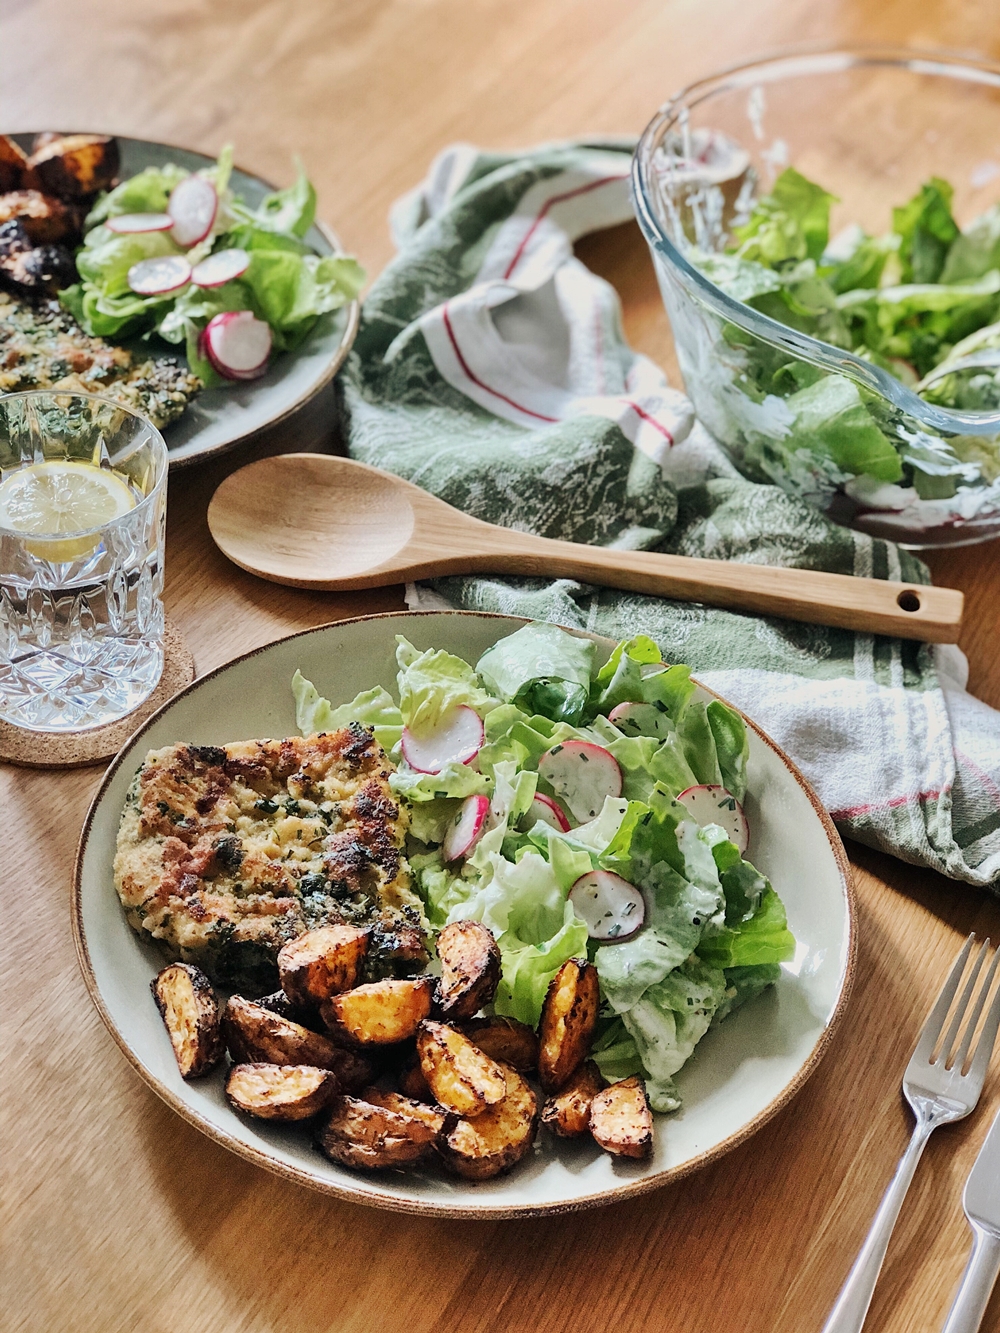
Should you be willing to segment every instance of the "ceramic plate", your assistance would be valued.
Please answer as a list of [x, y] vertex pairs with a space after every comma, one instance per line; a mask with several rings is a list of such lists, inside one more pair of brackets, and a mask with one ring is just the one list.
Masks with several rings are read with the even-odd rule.
[[[308, 1131], [240, 1118], [224, 1101], [222, 1071], [188, 1084], [181, 1079], [148, 986], [165, 960], [128, 927], [113, 885], [112, 867], [118, 823], [128, 784], [148, 750], [181, 741], [205, 744], [297, 734], [289, 680], [297, 667], [336, 703], [374, 685], [395, 687], [394, 636], [403, 632], [418, 648], [442, 647], [474, 663], [488, 646], [526, 622], [514, 618], [458, 612], [396, 613], [343, 622], [293, 636], [237, 660], [196, 681], [145, 723], [111, 765], [86, 818], [75, 872], [74, 927], [83, 974], [100, 1014], [134, 1068], [169, 1105], [213, 1139], [261, 1166], [320, 1191], [391, 1209], [426, 1214], [502, 1217], [565, 1211], [598, 1205], [650, 1190], [707, 1164], [747, 1138], [788, 1102], [816, 1066], [847, 1000], [854, 959], [851, 877], [841, 840], [804, 779], [771, 741], [751, 724], [747, 812], [753, 835], [749, 854], [782, 896], [799, 949], [777, 986], [709, 1032], [677, 1079], [685, 1104], [680, 1114], [657, 1118], [655, 1156], [642, 1163], [612, 1159], [588, 1143], [559, 1141], [541, 1132], [533, 1155], [505, 1177], [475, 1185], [447, 1178], [436, 1170], [361, 1175], [327, 1161], [311, 1145]], [[605, 660], [613, 644], [597, 638], [599, 660]]]
[[[172, 467], [182, 466], [227, 450], [248, 437], [279, 422], [311, 398], [330, 381], [345, 360], [357, 330], [360, 306], [355, 302], [321, 317], [302, 346], [293, 352], [280, 354], [264, 377], [254, 382], [203, 391], [187, 408], [182, 417], [164, 430]], [[119, 137], [122, 180], [147, 168], [172, 162], [193, 171], [213, 165], [215, 160], [200, 153], [153, 142]], [[231, 179], [232, 189], [254, 208], [276, 187], [234, 167]], [[320, 255], [343, 252], [335, 235], [323, 223], [316, 223], [304, 239]], [[187, 364], [183, 351], [157, 339], [152, 347], [155, 352]], [[27, 149], [34, 135], [28, 133], [11, 136]], [[136, 341], [126, 345], [148, 356], [150, 345]]]

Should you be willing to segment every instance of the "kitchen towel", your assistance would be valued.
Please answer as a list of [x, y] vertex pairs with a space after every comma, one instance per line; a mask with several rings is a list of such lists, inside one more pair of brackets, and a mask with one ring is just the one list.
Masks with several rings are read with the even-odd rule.
[[[402, 476], [472, 515], [504, 526], [577, 542], [919, 582], [930, 581], [921, 561], [890, 543], [833, 525], [806, 502], [741, 477], [658, 366], [629, 348], [623, 335], [617, 294], [573, 255], [573, 243], [580, 235], [629, 220], [630, 141], [602, 139], [501, 154], [456, 144], [438, 156], [423, 184], [396, 204], [390, 219], [398, 254], [372, 286], [343, 380], [350, 456]], [[966, 693], [966, 661], [957, 650], [730, 612], [570, 582], [474, 576], [446, 579], [408, 590], [411, 607], [447, 606], [528, 616], [619, 638], [642, 632], [657, 640], [667, 660], [687, 662], [704, 683], [741, 707], [799, 764], [845, 836], [975, 885], [1000, 887], [1000, 715]]]

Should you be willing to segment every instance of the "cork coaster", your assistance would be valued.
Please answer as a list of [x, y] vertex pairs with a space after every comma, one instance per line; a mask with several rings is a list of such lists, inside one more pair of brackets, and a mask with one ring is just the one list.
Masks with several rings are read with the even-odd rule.
[[139, 707], [116, 721], [94, 729], [75, 733], [47, 733], [25, 730], [0, 719], [0, 760], [30, 768], [72, 768], [102, 763], [115, 755], [140, 724], [195, 677], [194, 659], [181, 633], [167, 620], [164, 631], [164, 667], [159, 683], [152, 693]]

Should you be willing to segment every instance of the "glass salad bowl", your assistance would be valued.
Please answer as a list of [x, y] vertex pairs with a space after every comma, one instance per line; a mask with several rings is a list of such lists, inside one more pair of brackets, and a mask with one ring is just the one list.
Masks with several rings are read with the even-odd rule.
[[686, 387], [699, 416], [744, 474], [810, 500], [837, 522], [917, 548], [969, 544], [1000, 535], [1000, 68], [972, 59], [899, 50], [863, 48], [784, 55], [735, 68], [692, 85], [667, 102], [645, 129], [634, 157], [632, 183], [635, 208], [654, 261]]

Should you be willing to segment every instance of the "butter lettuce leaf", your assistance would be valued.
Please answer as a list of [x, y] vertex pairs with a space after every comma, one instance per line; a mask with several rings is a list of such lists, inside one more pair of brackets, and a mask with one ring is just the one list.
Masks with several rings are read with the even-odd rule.
[[501, 699], [529, 713], [544, 716], [556, 722], [575, 724], [581, 719], [590, 691], [595, 649], [591, 641], [571, 635], [551, 624], [533, 623], [500, 640], [483, 655], [476, 668], [487, 687]]

